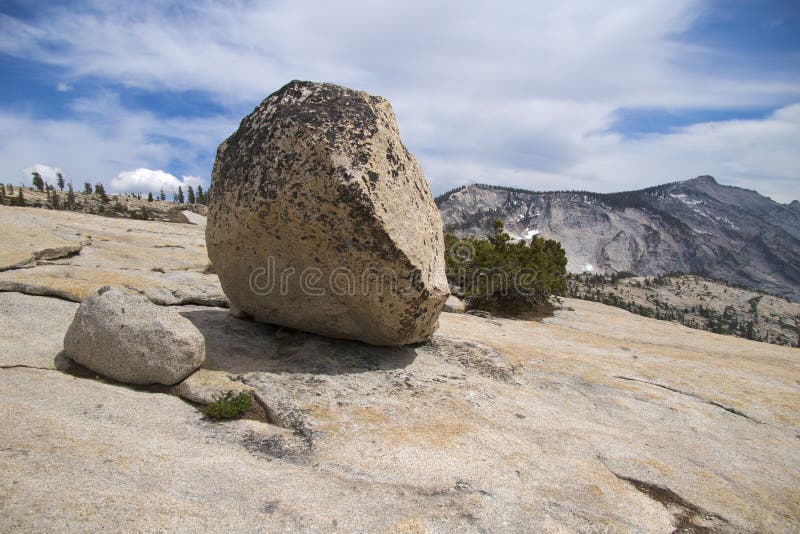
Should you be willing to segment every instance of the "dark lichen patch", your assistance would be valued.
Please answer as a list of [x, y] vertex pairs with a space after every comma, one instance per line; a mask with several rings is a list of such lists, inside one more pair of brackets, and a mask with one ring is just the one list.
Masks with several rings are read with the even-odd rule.
[[618, 478], [628, 483], [653, 500], [661, 504], [673, 513], [674, 523], [673, 533], [697, 533], [716, 532], [724, 524], [729, 524], [727, 520], [716, 514], [709, 512], [685, 499], [670, 489], [651, 483], [634, 478], [612, 473]]
[[311, 453], [311, 446], [301, 437], [295, 434], [286, 433], [274, 434], [267, 437], [251, 433], [244, 437], [243, 444], [250, 453], [261, 456], [277, 459], [281, 459], [298, 462], [302, 460]]
[[278, 508], [280, 504], [280, 500], [273, 500], [267, 502], [262, 506], [261, 511], [266, 514], [270, 515], [274, 513]]
[[489, 347], [470, 342], [455, 342], [434, 337], [430, 344], [439, 356], [455, 362], [467, 369], [471, 370], [485, 377], [504, 382], [513, 383], [516, 370], [505, 355]]
[[481, 488], [477, 487], [468, 481], [461, 480], [457, 480], [453, 486], [430, 488], [419, 488], [414, 491], [419, 495], [425, 497], [437, 497], [460, 494], [473, 494], [483, 496], [491, 496], [491, 493]]

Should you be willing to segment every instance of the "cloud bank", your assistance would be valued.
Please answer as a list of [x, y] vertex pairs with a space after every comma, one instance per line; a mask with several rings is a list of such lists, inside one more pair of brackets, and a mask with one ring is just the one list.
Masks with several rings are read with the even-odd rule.
[[[202, 1], [185, 4], [145, 1], [133, 7], [119, 2], [84, 1], [68, 6], [47, 5], [27, 20], [0, 14], [0, 52], [52, 67], [53, 82], [70, 86], [67, 116], [53, 119], [31, 110], [0, 108], [0, 173], [14, 173], [36, 161], [53, 161], [73, 173], [107, 178], [137, 167], [165, 169], [176, 175], [198, 175], [207, 182], [216, 147], [260, 100], [293, 78], [341, 83], [387, 97], [394, 106], [404, 140], [418, 158], [435, 192], [473, 181], [510, 184], [535, 189], [576, 188], [606, 191], [636, 188], [713, 173], [720, 181], [757, 189], [785, 202], [793, 198], [800, 175], [796, 130], [800, 85], [796, 51], [765, 56], [699, 44], [685, 37], [707, 13], [726, 8], [723, 3], [695, 0], [595, 1], [459, 2], [294, 2], [286, 0], [264, 3], [235, 0], [223, 3]], [[641, 136], [628, 136], [618, 130], [619, 111], [625, 109], [656, 109], [668, 113], [726, 111], [729, 119], [661, 129]], [[173, 103], [190, 97], [206, 102], [205, 111], [174, 115]], [[145, 94], [169, 103], [142, 105], [130, 96]], [[737, 113], [761, 109], [760, 118], [739, 120]]]
[[191, 176], [184, 176], [179, 179], [175, 176], [162, 170], [153, 170], [145, 168], [139, 168], [134, 170], [121, 172], [110, 181], [110, 191], [118, 193], [146, 193], [151, 192], [156, 196], [162, 189], [169, 199], [175, 194], [180, 186], [185, 193], [188, 186], [195, 187], [202, 185], [202, 181], [199, 177]]

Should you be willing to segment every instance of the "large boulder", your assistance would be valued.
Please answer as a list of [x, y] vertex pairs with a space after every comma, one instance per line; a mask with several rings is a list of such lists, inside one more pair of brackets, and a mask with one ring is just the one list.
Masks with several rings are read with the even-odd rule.
[[76, 362], [102, 375], [124, 383], [143, 385], [157, 383], [171, 385], [181, 381], [198, 368], [205, 360], [205, 342], [202, 333], [187, 319], [170, 309], [152, 304], [146, 297], [139, 295], [130, 295], [106, 286], [84, 300], [80, 306], [64, 338], [64, 349], [67, 356]]
[[376, 345], [404, 345], [424, 340], [437, 329], [437, 320], [449, 291], [445, 274], [442, 223], [425, 178], [415, 158], [402, 144], [392, 107], [385, 99], [331, 84], [292, 81], [263, 101], [241, 124], [238, 130], [219, 146], [213, 171], [206, 237], [209, 254], [234, 314], [251, 316], [258, 320], [333, 337], [361, 340]]

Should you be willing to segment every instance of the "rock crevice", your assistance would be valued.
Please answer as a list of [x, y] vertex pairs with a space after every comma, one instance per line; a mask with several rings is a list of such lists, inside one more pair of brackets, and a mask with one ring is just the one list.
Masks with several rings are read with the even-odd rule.
[[616, 376], [615, 374], [614, 378], [630, 381], [642, 383], [654, 386], [673, 392], [690, 397], [700, 402], [720, 408], [730, 413], [749, 420], [758, 424], [764, 424], [764, 423], [734, 408], [726, 406], [718, 402], [707, 399], [694, 393], [688, 392], [666, 385], [641, 379], [623, 376]]

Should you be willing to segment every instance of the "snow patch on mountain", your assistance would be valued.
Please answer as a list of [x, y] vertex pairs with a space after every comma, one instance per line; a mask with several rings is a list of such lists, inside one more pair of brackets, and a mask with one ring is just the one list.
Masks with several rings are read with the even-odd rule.
[[523, 236], [525, 240], [529, 240], [533, 238], [535, 236], [540, 234], [541, 233], [539, 230], [535, 229], [528, 229]]

